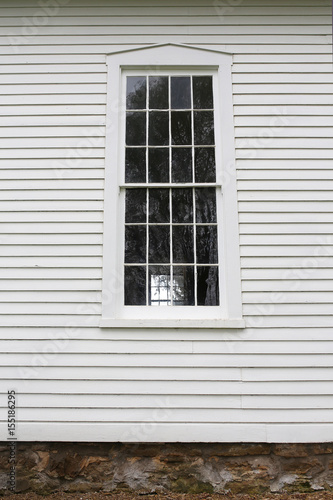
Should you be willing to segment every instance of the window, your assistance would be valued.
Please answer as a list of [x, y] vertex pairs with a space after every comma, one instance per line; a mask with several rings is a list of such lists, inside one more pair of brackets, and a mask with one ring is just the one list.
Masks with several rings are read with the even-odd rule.
[[[115, 99], [108, 104], [105, 206], [105, 222], [102, 327], [242, 327], [240, 293], [239, 260], [235, 179], [223, 190], [223, 165], [233, 157], [233, 131], [231, 107], [230, 78], [231, 56], [221, 53], [168, 44], [143, 49], [116, 53], [109, 56], [109, 94]], [[186, 65], [173, 63], [181, 60], [186, 61]]]

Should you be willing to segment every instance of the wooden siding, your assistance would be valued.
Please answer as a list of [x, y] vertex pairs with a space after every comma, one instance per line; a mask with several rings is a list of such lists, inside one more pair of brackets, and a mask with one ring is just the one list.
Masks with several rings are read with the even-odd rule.
[[[0, 192], [0, 304], [2, 440], [6, 440], [6, 392], [17, 389], [19, 440], [167, 441], [332, 441], [333, 432], [333, 320], [333, 201], [333, 83], [331, 59], [331, 1], [285, 0], [241, 0], [237, 2], [194, 0], [137, 1], [71, 0], [45, 14], [39, 1], [2, 0], [0, 7]], [[247, 329], [236, 331], [145, 330], [129, 331], [100, 330], [103, 223], [106, 80], [105, 55], [120, 44], [125, 48], [169, 41], [234, 52], [233, 79], [243, 299], [243, 308]]]

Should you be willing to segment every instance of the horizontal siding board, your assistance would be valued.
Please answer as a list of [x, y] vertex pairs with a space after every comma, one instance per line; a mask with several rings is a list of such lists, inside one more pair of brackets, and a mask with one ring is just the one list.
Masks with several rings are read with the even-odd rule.
[[313, 367], [310, 373], [309, 368], [298, 368], [294, 367], [287, 372], [280, 368], [273, 368], [269, 369], [265, 368], [244, 368], [242, 371], [242, 379], [245, 381], [259, 381], [263, 379], [267, 381], [298, 380], [308, 381], [311, 377], [311, 380], [325, 381], [332, 380], [332, 368], [325, 368]]
[[243, 292], [243, 304], [301, 304], [305, 305], [312, 304], [332, 304], [333, 294], [332, 292], [306, 292], [306, 294], [303, 292], [294, 292], [285, 292], [282, 294], [275, 294], [272, 292]]
[[[281, 280], [282, 279], [275, 280], [271, 279], [245, 280], [242, 283], [242, 287], [243, 291], [271, 291], [278, 292], [299, 291], [303, 292], [316, 291], [329, 292], [333, 291], [333, 284], [332, 280], [321, 280], [317, 279], [309, 280], [300, 280], [296, 270], [294, 275], [291, 270], [288, 281], [287, 279]], [[286, 279], [289, 276], [285, 276]]]
[[[77, 117], [74, 111], [71, 115], [67, 107], [64, 115], [62, 109], [57, 108], [59, 114], [50, 114], [46, 116], [35, 115], [31, 114], [26, 116], [22, 114], [22, 116], [2, 116], [1, 123], [1, 127], [5, 128], [12, 127], [21, 127], [28, 131], [32, 127], [40, 127], [41, 132], [46, 127], [51, 126], [59, 128], [69, 127], [73, 126], [92, 127], [96, 126], [100, 127], [105, 125], [105, 117], [96, 113], [91, 115], [83, 113], [86, 110], [81, 110], [81, 113]], [[96, 109], [87, 108], [92, 111], [96, 111]], [[55, 111], [52, 107], [48, 109]], [[77, 130], [81, 130], [78, 127]]]
[[312, 200], [312, 202], [306, 201], [297, 201], [291, 200], [287, 200], [282, 203], [277, 204], [273, 201], [257, 201], [239, 202], [239, 214], [248, 213], [259, 213], [264, 212], [280, 214], [289, 213], [291, 217], [295, 214], [308, 213], [312, 213], [313, 214], [317, 212], [324, 214], [329, 214], [333, 209], [333, 202], [329, 201], [325, 202]]
[[[276, 245], [272, 246], [268, 245], [263, 245], [259, 248], [258, 246], [254, 245], [242, 245], [240, 249], [242, 257], [246, 258], [247, 257], [297, 257], [316, 258], [320, 264], [321, 260], [319, 256], [330, 258], [331, 253], [329, 247], [325, 251], [325, 245], [323, 251], [319, 251], [318, 244], [308, 245], [303, 245], [293, 246], [292, 248], [287, 245], [282, 246]], [[314, 261], [311, 261], [312, 266]], [[326, 243], [329, 245], [329, 242]]]
[[[34, 37], [30, 37], [30, 43], [34, 44], [41, 38], [40, 44], [49, 43], [51, 36], [58, 36], [57, 43], [67, 42], [70, 38], [77, 43], [84, 44], [88, 42], [87, 38], [81, 38], [85, 34], [93, 39], [91, 43], [103, 43], [102, 35], [113, 37], [118, 36], [124, 38], [124, 31], [130, 26], [131, 36], [144, 34], [144, 29], [150, 35], [172, 35], [177, 34], [181, 35], [188, 34], [198, 36], [205, 34], [214, 35], [219, 34], [233, 36], [238, 33], [243, 38], [247, 35], [251, 40], [253, 36], [253, 25], [255, 25], [258, 37], [269, 34], [270, 30], [272, 35], [277, 35], [294, 37], [304, 35], [314, 35], [318, 37], [330, 34], [330, 17], [322, 18], [318, 17], [318, 24], [306, 23], [298, 23], [298, 19], [294, 18], [292, 23], [280, 25], [272, 22], [262, 23], [252, 23], [247, 20], [247, 24], [236, 24], [232, 22], [220, 24], [216, 22], [216, 17], [210, 22], [203, 16], [199, 22], [190, 23], [190, 17], [181, 18], [174, 21], [165, 18], [161, 21], [149, 16], [142, 16], [132, 20], [128, 26], [116, 21], [120, 19], [114, 19], [107, 25], [90, 26], [77, 24], [70, 26], [39, 26]], [[25, 33], [21, 26], [1, 27], [0, 45], [7, 45], [5, 37], [11, 37], [14, 41], [16, 37], [24, 37]], [[260, 41], [257, 37], [256, 42]]]
[[51, 291], [47, 293], [44, 291], [30, 291], [32, 292], [24, 291], [0, 291], [0, 304], [17, 303], [17, 308], [21, 307], [21, 304], [25, 305], [30, 303], [36, 305], [40, 303], [45, 304], [51, 304], [54, 306], [59, 303], [63, 303], [67, 305], [72, 303], [76, 304], [79, 303], [88, 304], [92, 303], [96, 304], [100, 304], [101, 300], [101, 292], [92, 291], [88, 294], [82, 291], [68, 291], [65, 290], [61, 291]]
[[119, 440], [123, 442], [173, 442], [177, 441], [192, 442], [238, 442], [264, 442], [281, 443], [300, 442], [308, 443], [310, 438], [311, 442], [328, 442], [333, 430], [333, 425], [320, 423], [314, 424], [251, 424], [247, 423], [239, 424], [216, 424], [212, 423], [204, 424], [182, 424], [178, 423], [170, 424], [158, 422], [147, 432], [142, 423], [60, 423], [56, 424], [45, 422], [28, 422], [20, 432], [21, 439], [25, 441], [47, 440], [58, 441], [76, 441], [115, 442]]
[[[312, 409], [305, 412], [300, 409], [289, 409], [287, 413], [284, 409], [262, 409], [257, 410], [253, 409], [219, 409], [209, 408], [209, 412], [205, 409], [179, 409], [163, 407], [162, 420], [166, 420], [171, 423], [176, 422], [201, 423], [211, 422], [214, 423], [244, 423], [244, 421], [251, 423], [302, 423], [311, 422], [330, 423], [330, 410], [326, 409]], [[156, 410], [146, 409], [131, 409], [113, 408], [112, 415], [109, 409], [99, 408], [98, 411], [94, 408], [69, 408], [64, 409], [43, 407], [39, 409], [37, 413], [35, 408], [20, 408], [20, 420], [22, 423], [34, 421], [63, 422], [69, 421], [76, 422], [144, 422], [155, 423], [156, 419]]]
[[[86, 367], [71, 367], [61, 366], [62, 379], [85, 380], [88, 378], [92, 380], [139, 380], [143, 382], [147, 380], [184, 381], [193, 381], [200, 373], [200, 380], [213, 381], [241, 381], [241, 368], [199, 368], [188, 367], [184, 368], [178, 367], [167, 368], [163, 367], [100, 367], [94, 366]], [[7, 367], [0, 368], [1, 378], [8, 379], [20, 377], [21, 378], [26, 378], [54, 380], [59, 380], [59, 367], [45, 366], [22, 366], [18, 372], [18, 367]], [[236, 396], [227, 400], [233, 400], [240, 403], [240, 396]], [[182, 403], [180, 400], [176, 406], [182, 407]], [[195, 405], [195, 399], [192, 397], [192, 405]], [[24, 406], [21, 400], [20, 409]], [[108, 406], [106, 398], [104, 398], [106, 406]], [[60, 339], [57, 344], [61, 345]], [[240, 407], [239, 403], [235, 407]], [[213, 402], [212, 397], [209, 401]]]
[[[116, 367], [120, 366], [127, 367], [182, 367], [192, 367], [199, 368], [204, 367], [227, 368], [265, 368], [270, 369], [276, 367], [289, 374], [290, 370], [296, 367], [306, 367], [309, 371], [309, 379], [311, 374], [311, 368], [333, 368], [333, 354], [282, 354], [278, 355], [265, 353], [259, 354], [250, 353], [246, 354], [199, 354], [183, 354], [177, 353], [156, 355], [156, 353], [146, 354], [104, 354], [65, 352], [63, 348], [66, 343], [55, 344], [52, 338], [44, 345], [45, 351], [28, 353], [20, 352], [12, 353], [8, 352], [0, 354], [1, 364], [5, 366], [13, 366], [24, 367], [28, 368], [17, 373], [17, 377], [26, 379], [27, 377], [34, 378], [40, 366], [101, 366]], [[79, 328], [91, 328], [98, 325], [86, 324], [80, 325], [78, 321], [73, 323], [68, 321], [65, 332], [67, 336], [76, 336]], [[49, 328], [57, 328], [56, 324]], [[291, 375], [287, 380], [293, 380]], [[270, 386], [266, 384], [268, 392]], [[22, 325], [28, 328], [31, 325]]]
[[60, 137], [65, 138], [77, 139], [82, 137], [87, 138], [91, 138], [92, 144], [90, 145], [95, 145], [99, 143], [99, 137], [101, 142], [103, 145], [105, 129], [100, 127], [89, 126], [88, 131], [86, 127], [90, 124], [83, 125], [80, 124], [80, 126], [76, 125], [75, 127], [67, 126], [48, 127], [46, 126], [39, 127], [35, 126], [26, 127], [1, 127], [0, 132], [1, 138], [12, 138], [13, 136], [17, 138], [36, 138], [47, 137], [47, 139]]
[[306, 412], [302, 411], [302, 414], [307, 413], [315, 408], [322, 410], [324, 409], [331, 408], [333, 400], [331, 396], [314, 396], [309, 396], [242, 396], [242, 408], [247, 409], [283, 409], [288, 411], [288, 416], [291, 409], [296, 409], [307, 410]]
[[[320, 33], [316, 34], [316, 26], [306, 26], [296, 30], [294, 26], [289, 26], [290, 34], [286, 35], [283, 27], [274, 27], [279, 29], [271, 30], [270, 26], [265, 27], [260, 35], [253, 34], [253, 26], [247, 26], [248, 35], [242, 35], [243, 27], [234, 30], [230, 27], [223, 29], [224, 34], [219, 34], [222, 28], [218, 25], [214, 31], [205, 27], [201, 30], [196, 27], [190, 27], [186, 26], [182, 28], [176, 27], [172, 29], [168, 26], [155, 28], [153, 33], [147, 33], [147, 27], [136, 28], [135, 33], [124, 35], [121, 27], [116, 35], [113, 28], [108, 40], [106, 36], [90, 35], [89, 38], [82, 35], [74, 37], [41, 35], [40, 40], [33, 38], [25, 40], [23, 35], [0, 38], [1, 51], [3, 55], [12, 55], [14, 51], [13, 47], [18, 47], [21, 55], [52, 54], [61, 54], [68, 55], [72, 53], [103, 54], [111, 52], [113, 45], [140, 45], [169, 42], [174, 43], [187, 43], [193, 45], [227, 45], [231, 52], [240, 53], [238, 45], [252, 45], [247, 52], [256, 53], [255, 47], [259, 44], [270, 44], [274, 46], [269, 52], [279, 52], [275, 45], [316, 45], [317, 49], [308, 50], [302, 49], [307, 54], [302, 57], [294, 56], [295, 62], [309, 61], [329, 63], [329, 41], [330, 29], [329, 25], [322, 28]], [[316, 52], [325, 56], [318, 59], [312, 56]], [[235, 60], [238, 62], [243, 60], [243, 53], [240, 58]], [[264, 58], [268, 62], [272, 61], [268, 59]], [[269, 33], [275, 31], [274, 35]], [[260, 58], [256, 57], [256, 61]]]
[[43, 256], [35, 257], [37, 256], [11, 257], [2, 257], [0, 264], [0, 268], [12, 269], [17, 268], [23, 269], [24, 268], [33, 269], [37, 267], [44, 269], [61, 268], [59, 269], [74, 268], [101, 268], [102, 262], [102, 257], [90, 256], [62, 256], [61, 255], [49, 257]]
[[[155, 409], [157, 405], [167, 404], [170, 408], [182, 406], [184, 408], [241, 408], [241, 395], [222, 395], [218, 398], [210, 395], [197, 395], [194, 397], [191, 395], [168, 395], [162, 398], [155, 395], [125, 395], [127, 394], [116, 395], [90, 394], [88, 399], [87, 395], [75, 394], [68, 395], [64, 394], [48, 394], [48, 408], [68, 408], [79, 407], [83, 408], [96, 407], [108, 408], [112, 409], [117, 408], [148, 408]], [[43, 407], [45, 404], [45, 394], [34, 394], [34, 402], [31, 398], [31, 394], [20, 394], [20, 403], [22, 407], [29, 408], [37, 408], [33, 404]]]
[[[52, 75], [57, 74], [57, 79], [59, 74], [73, 75], [78, 74], [82, 77], [87, 78], [91, 78], [87, 73], [92, 73], [95, 75], [106, 74], [106, 69], [105, 64], [93, 62], [93, 61], [88, 64], [81, 64], [75, 61], [71, 64], [65, 64], [65, 60], [63, 64], [47, 64], [44, 60], [44, 64], [21, 64], [15, 56], [15, 59], [7, 62], [10, 64], [1, 64], [0, 69], [0, 74], [7, 75], [7, 79], [12, 78], [14, 82], [20, 83], [20, 81], [25, 82], [25, 78], [35, 78], [37, 82], [40, 74], [45, 75], [45, 78], [51, 78]], [[6, 78], [1, 77], [5, 84]], [[0, 18], [0, 24], [4, 19]], [[54, 75], [52, 80], [54, 83]]]
[[55, 211], [43, 212], [39, 211], [9, 212], [1, 219], [7, 221], [2, 224], [24, 223], [49, 223], [60, 222], [79, 223], [83, 222], [92, 223], [96, 222], [98, 223], [102, 222], [103, 216], [102, 212], [90, 210], [91, 211], [64, 211], [60, 212]]
[[[88, 94], [84, 93], [80, 94], [60, 93], [46, 93], [42, 94], [38, 93], [33, 94], [23, 95], [18, 94], [6, 95], [0, 95], [0, 104], [6, 106], [10, 105], [11, 107], [21, 105], [27, 106], [28, 105], [33, 106], [34, 112], [36, 115], [36, 106], [47, 105], [54, 104], [52, 105], [79, 104], [85, 105], [90, 104], [92, 105], [97, 104], [105, 104], [105, 94], [101, 93], [92, 93]], [[74, 85], [73, 92], [75, 87]]]
[[[318, 68], [318, 72], [314, 73], [308, 68], [309, 73], [305, 71], [296, 73], [295, 68], [293, 73], [281, 71], [281, 66], [275, 66], [275, 72], [271, 74], [266, 72], [260, 73], [251, 73], [251, 74], [240, 72], [233, 72], [233, 83], [238, 85], [241, 89], [241, 83], [244, 87], [244, 89], [262, 90], [266, 87], [270, 89], [272, 85], [277, 85], [277, 88], [285, 88], [280, 84], [288, 84], [287, 87], [291, 84], [298, 84], [300, 89], [309, 88], [309, 84], [316, 84], [312, 87], [322, 92], [326, 87], [326, 83], [333, 83], [333, 77], [331, 73], [325, 73], [318, 75], [320, 68]], [[255, 83], [261, 84], [254, 87]], [[263, 67], [261, 71], [265, 71]], [[234, 90], [238, 90], [236, 86]], [[275, 73], [280, 70], [281, 72]]]
[[[291, 127], [280, 126], [279, 128], [274, 128], [274, 122], [272, 122], [271, 127], [272, 133], [269, 135], [279, 138], [286, 138], [290, 139], [297, 138], [304, 138], [306, 137], [311, 139], [318, 138], [328, 138], [332, 136], [333, 131], [333, 127], [329, 127], [319, 126], [316, 119], [312, 125], [313, 126]], [[252, 141], [254, 138], [263, 140], [270, 133], [267, 130], [256, 126], [251, 127], [238, 127], [235, 129], [236, 137], [244, 137]], [[286, 121], [290, 119], [286, 117]], [[318, 143], [320, 145], [319, 140]]]
[[274, 135], [278, 135], [281, 132], [287, 133], [290, 126], [290, 131], [296, 128], [302, 133], [301, 136], [305, 133], [312, 131], [315, 133], [323, 127], [326, 128], [331, 128], [333, 125], [333, 116], [321, 116], [318, 111], [318, 115], [308, 116], [294, 116], [290, 113], [286, 114], [286, 113], [277, 114], [274, 116], [255, 116], [251, 115], [247, 116], [239, 116], [235, 117], [235, 122], [236, 130], [240, 132], [236, 136], [240, 135], [242, 128], [252, 128], [256, 131], [259, 128], [261, 135], [265, 134], [261, 127], [269, 127], [274, 129]]
[[[166, 424], [159, 422], [148, 433], [141, 423], [114, 423], [110, 424], [104, 423], [57, 423], [27, 422], [20, 431], [20, 439], [27, 441], [49, 440], [54, 441], [72, 441], [119, 442], [172, 442], [177, 441], [194, 442], [239, 441], [263, 442], [267, 441], [267, 434], [266, 427], [261, 424], [173, 424]], [[317, 438], [319, 443], [327, 433], [332, 432], [333, 426], [320, 424], [305, 427], [305, 431], [308, 435], [314, 433], [318, 429]], [[288, 433], [281, 433], [281, 429], [276, 425], [280, 438], [276, 438], [273, 429], [271, 433], [277, 443], [283, 435], [283, 441], [289, 437]], [[290, 428], [289, 434], [295, 433], [295, 428]], [[301, 438], [305, 439], [305, 433]]]
[[[272, 342], [256, 341], [233, 342], [230, 338], [228, 342], [212, 341], [184, 341], [178, 342], [177, 339], [164, 341], [156, 340], [132, 340], [131, 342], [119, 340], [105, 340], [101, 339], [89, 340], [68, 338], [63, 341], [59, 340], [62, 350], [67, 353], [101, 353], [125, 354], [138, 353], [151, 353], [162, 354], [167, 353], [210, 354], [228, 354], [232, 355], [243, 354], [305, 354], [333, 354], [333, 341], [321, 341], [313, 345], [307, 341]], [[7, 341], [2, 339], [1, 348], [3, 352], [31, 353], [42, 352], [48, 347], [52, 339], [25, 340], [12, 339]], [[76, 305], [78, 313], [83, 314], [87, 311], [98, 311], [98, 306], [85, 303]]]
[[0, 229], [2, 234], [52, 234], [83, 233], [87, 233], [98, 234], [102, 233], [102, 222], [88, 222], [83, 221], [69, 222], [70, 221], [62, 222], [56, 222], [50, 221], [48, 222], [22, 222], [0, 223]]
[[104, 103], [101, 105], [73, 103], [73, 100], [66, 105], [59, 104], [54, 102], [50, 104], [51, 99], [49, 98], [44, 100], [44, 104], [40, 101], [34, 105], [30, 105], [22, 99], [20, 103], [15, 101], [14, 105], [2, 105], [0, 109], [0, 116], [16, 116], [21, 120], [22, 116], [42, 116], [46, 115], [48, 119], [54, 115], [58, 117], [59, 121], [59, 115], [70, 115], [68, 116], [77, 115], [79, 116], [84, 115], [100, 115], [104, 117], [106, 108]]
[[257, 235], [272, 234], [273, 232], [278, 235], [281, 234], [290, 234], [290, 233], [294, 235], [299, 234], [319, 234], [323, 235], [328, 234], [332, 234], [332, 225], [329, 223], [317, 223], [313, 221], [307, 223], [265, 223], [267, 222], [257, 223], [254, 222], [250, 223], [244, 223], [240, 224], [240, 234], [253, 235], [251, 234]]
[[99, 211], [103, 209], [103, 200], [99, 199], [87, 199], [83, 200], [77, 199], [68, 199], [70, 200], [59, 199], [51, 200], [46, 198], [39, 200], [34, 199], [18, 200], [14, 198], [3, 201], [0, 201], [0, 212], [11, 212], [13, 211], [20, 212], [24, 210], [38, 212], [42, 211], [45, 212], [52, 212], [57, 211], [61, 212], [66, 211]]
[[[80, 279], [72, 280], [60, 279], [46, 280], [42, 278], [33, 280], [23, 279], [4, 279], [0, 280], [0, 290], [4, 291], [7, 290], [37, 291], [50, 290], [48, 291], [57, 290], [72, 290], [76, 291], [85, 290], [101, 290], [101, 279]], [[23, 318], [19, 326], [29, 326], [24, 324], [24, 320], [28, 318]], [[69, 318], [67, 318], [62, 322], [68, 325]], [[48, 323], [52, 323], [52, 319], [50, 319]], [[11, 319], [15, 322], [15, 317]], [[10, 318], [6, 320], [10, 322]], [[47, 324], [47, 319], [44, 320]]]
[[323, 116], [333, 116], [333, 106], [328, 104], [324, 105], [313, 103], [308, 101], [307, 106], [296, 104], [285, 103], [276, 105], [268, 104], [263, 102], [256, 105], [249, 104], [245, 105], [238, 104], [234, 106], [234, 111], [237, 121], [237, 116], [250, 116], [254, 115], [267, 116], [271, 119], [276, 117], [280, 118], [281, 115], [306, 116], [318, 115]]
[[[241, 170], [236, 173], [239, 180], [245, 180], [250, 181], [254, 180], [267, 182], [267, 190], [272, 183], [272, 180], [288, 181], [288, 187], [291, 186], [295, 187], [296, 182], [306, 190], [307, 186], [307, 180], [316, 181], [325, 181], [325, 183], [333, 179], [333, 172], [326, 169], [320, 170], [321, 169], [312, 170], [292, 171], [288, 169], [279, 169], [270, 169], [266, 171], [250, 169], [252, 170]], [[248, 186], [252, 186], [250, 182]], [[258, 185], [260, 185], [259, 181]]]
[[[18, 93], [23, 89], [22, 85], [24, 85], [24, 91], [28, 90], [28, 93], [34, 93], [45, 92], [52, 88], [54, 94], [55, 89], [62, 93], [65, 88], [68, 93], [69, 84], [73, 85], [77, 85], [77, 89], [78, 93], [81, 93], [81, 85], [83, 90], [90, 93], [90, 89], [101, 88], [105, 91], [105, 88], [94, 84], [102, 83], [106, 84], [106, 73], [104, 68], [104, 72], [95, 72], [71, 73], [56, 73], [56, 77], [57, 85], [54, 84], [55, 77], [53, 73], [48, 73], [26, 74], [20, 75], [16, 73], [12, 74], [3, 74], [1, 77], [0, 94], [5, 93], [14, 94]], [[9, 88], [9, 85], [13, 85], [9, 93]], [[84, 86], [82, 84], [91, 84]]]
[[287, 257], [259, 257], [254, 257], [242, 258], [241, 262], [244, 269], [271, 269], [278, 268], [307, 269], [311, 268], [315, 269], [319, 268], [323, 268], [327, 269], [333, 267], [333, 258], [328, 256], [322, 256], [318, 257], [313, 254], [309, 254], [307, 258]]
[[[97, 26], [130, 26], [139, 24], [152, 25], [182, 25], [186, 24], [195, 25], [218, 24], [219, 20], [217, 16], [219, 9], [223, 9], [222, 4], [214, 7], [197, 7], [192, 5], [191, 8], [183, 8], [179, 6], [168, 7], [160, 6], [151, 6], [148, 13], [140, 6], [128, 8], [126, 14], [126, 7], [118, 8], [110, 5], [107, 9], [99, 8], [97, 16], [95, 8], [86, 9], [83, 13], [82, 8], [75, 9], [68, 8], [65, 15], [59, 15], [54, 11], [52, 27], [67, 26], [73, 23], [73, 16], [75, 20], [75, 27], [86, 26], [93, 28]], [[327, 7], [292, 9], [288, 9], [288, 14], [282, 15], [280, 7], [256, 7], [248, 8], [244, 6], [239, 13], [235, 8], [231, 10], [224, 9], [223, 20], [223, 25], [257, 25], [274, 23], [280, 25], [292, 24], [303, 25], [315, 25], [328, 24], [330, 12]], [[20, 26], [20, 18], [7, 16], [1, 19], [0, 26], [4, 27], [15, 27]]]
[[[24, 384], [24, 380], [12, 379], [12, 387], [16, 387], [18, 394], [29, 393], [48, 393], [89, 394], [93, 393], [104, 394], [153, 394], [157, 395], [174, 394], [203, 394], [218, 395], [221, 393], [226, 395], [231, 394], [278, 394], [291, 394], [289, 395], [313, 394], [332, 395], [332, 383], [324, 381], [288, 382], [249, 382], [245, 383], [230, 381], [184, 381], [166, 381], [156, 380], [152, 381], [148, 380], [143, 382], [134, 380], [128, 381], [116, 380], [118, 381], [102, 380], [97, 381], [91, 380], [71, 380], [69, 385], [69, 380], [29, 380], [28, 384]], [[0, 381], [0, 392], [7, 391], [8, 381]], [[25, 389], [25, 385], [28, 385], [28, 390]]]
[[[263, 380], [276, 382], [285, 381], [309, 381], [309, 368], [291, 368], [289, 377], [283, 368], [243, 368], [241, 373], [241, 368], [222, 368], [188, 367], [184, 368], [176, 367], [137, 367], [85, 366], [44, 366], [36, 363], [32, 365], [6, 366], [1, 368], [2, 378], [7, 379], [15, 378], [24, 379], [30, 378], [38, 380], [45, 378], [49, 380], [59, 380], [59, 368], [61, 368], [62, 379], [80, 380], [85, 379], [85, 370], [91, 380], [137, 380], [144, 381], [148, 380], [191, 381], [199, 379], [203, 381], [252, 381], [259, 382]], [[314, 368], [311, 374], [311, 380], [332, 382], [332, 368]], [[270, 398], [279, 408], [279, 395], [271, 396], [261, 396], [263, 401]], [[301, 397], [301, 401], [306, 401], [310, 405], [312, 393]], [[318, 401], [331, 401], [333, 396], [318, 396]], [[32, 406], [26, 395], [24, 399], [27, 403], [20, 402], [20, 406]], [[222, 393], [211, 407], [219, 407], [219, 398], [225, 399]], [[289, 395], [282, 398], [289, 403], [290, 407], [294, 407]], [[206, 395], [198, 395], [198, 401], [206, 399]], [[238, 402], [241, 397], [237, 395], [230, 399]], [[67, 406], [71, 405], [70, 398], [67, 394]], [[104, 398], [105, 406], [112, 402]], [[191, 403], [195, 406], [195, 398], [191, 397]], [[182, 408], [182, 403], [180, 399], [177, 406]], [[209, 398], [210, 404], [214, 403], [214, 398]], [[88, 406], [87, 402], [82, 406]], [[130, 402], [128, 396], [126, 401]], [[146, 406], [143, 401], [142, 406]], [[239, 407], [238, 403], [235, 407]]]
[[[71, 338], [76, 339], [95, 340], [138, 341], [144, 340], [149, 341], [175, 340], [175, 331], [171, 329], [145, 329], [141, 330], [127, 329], [104, 329], [89, 327], [63, 329], [58, 330], [57, 326], [43, 329], [36, 327], [3, 327], [0, 331], [0, 338], [21, 340], [34, 339], [51, 340], [55, 338], [64, 339]], [[309, 341], [332, 341], [330, 327], [318, 328], [308, 325], [307, 327], [293, 328], [272, 328], [262, 329], [250, 328], [237, 330], [233, 329], [224, 329], [222, 338], [225, 343], [261, 341], [260, 342], [282, 341], [286, 342]], [[182, 341], [203, 340], [202, 331], [182, 329], [177, 332], [177, 340]], [[221, 332], [213, 329], [205, 330], [205, 340], [221, 341]], [[87, 302], [94, 302], [95, 296], [101, 293], [97, 290], [91, 290], [86, 296]], [[64, 291], [49, 290], [45, 297], [54, 296], [56, 301]], [[84, 291], [65, 291], [69, 294], [86, 294]], [[25, 359], [27, 364], [31, 364], [31, 356]], [[285, 372], [286, 376], [292, 378], [292, 374]], [[50, 365], [58, 366], [49, 359]], [[30, 290], [29, 294], [39, 293]], [[16, 290], [8, 293], [16, 294]], [[315, 373], [317, 368], [313, 367]]]
[[98, 258], [102, 256], [102, 245], [56, 245], [45, 245], [4, 245], [0, 246], [0, 255], [3, 257], [21, 257], [25, 258], [52, 257], [58, 258], [65, 257], [75, 257], [86, 256]]

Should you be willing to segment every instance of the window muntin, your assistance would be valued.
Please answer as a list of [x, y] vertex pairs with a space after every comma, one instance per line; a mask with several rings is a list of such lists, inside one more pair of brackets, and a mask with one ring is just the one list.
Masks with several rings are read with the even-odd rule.
[[126, 75], [125, 165], [124, 306], [168, 305], [179, 306], [218, 306], [220, 302], [217, 213], [216, 202], [216, 174], [213, 95], [213, 75]]

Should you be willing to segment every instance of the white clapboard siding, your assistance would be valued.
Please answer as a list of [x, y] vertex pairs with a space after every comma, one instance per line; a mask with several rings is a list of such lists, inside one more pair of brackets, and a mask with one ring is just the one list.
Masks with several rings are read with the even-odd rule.
[[[201, 0], [167, 0], [163, 2], [128, 0], [72, 0], [65, 6], [50, 8], [49, 15], [38, 0], [2, 0], [0, 7], [0, 182], [0, 382], [3, 440], [7, 440], [5, 418], [7, 390], [16, 389], [19, 420], [19, 440], [158, 441], [249, 441], [290, 442], [331, 441], [333, 405], [333, 201], [333, 92], [331, 30], [331, 2], [325, 0], [252, 0], [214, 4]], [[243, 306], [245, 330], [100, 329], [103, 250], [104, 167], [106, 112], [106, 53], [164, 42], [184, 43], [233, 53], [232, 73], [236, 155], [236, 170], [232, 167], [223, 179], [228, 187], [228, 175], [237, 177]]]

